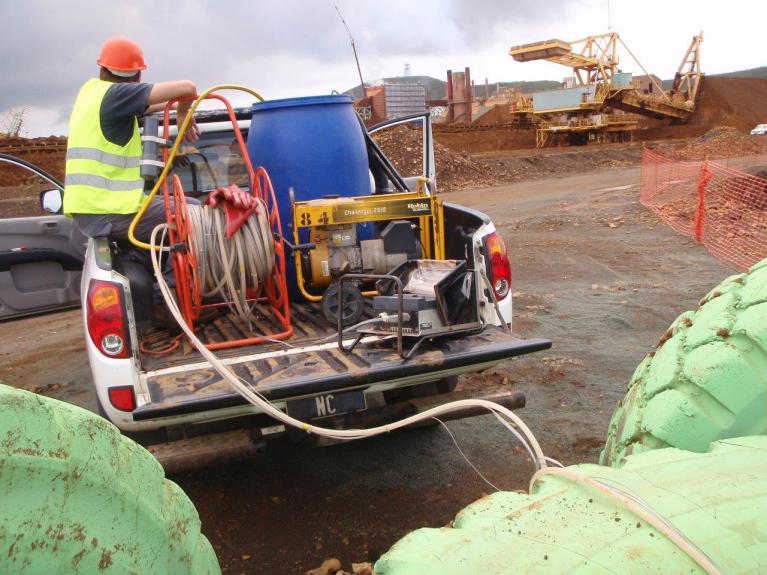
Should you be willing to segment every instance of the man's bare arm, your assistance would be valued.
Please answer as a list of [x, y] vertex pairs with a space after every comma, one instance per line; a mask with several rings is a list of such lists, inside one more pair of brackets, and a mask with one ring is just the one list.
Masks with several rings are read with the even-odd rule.
[[[167, 101], [176, 98], [191, 97], [193, 98], [197, 96], [197, 89], [195, 84], [188, 80], [181, 80], [177, 81], [163, 82], [153, 84], [147, 101], [148, 105], [146, 113], [152, 113], [163, 110]], [[184, 140], [189, 143], [195, 143], [199, 138], [199, 130], [193, 118], [192, 118], [184, 136]], [[192, 103], [188, 102], [179, 102], [177, 109], [177, 121], [180, 126], [183, 122], [191, 104]]]
[[163, 105], [169, 100], [182, 97], [197, 97], [197, 89], [195, 84], [187, 79], [178, 81], [162, 82], [153, 84], [148, 99], [147, 103], [149, 107], [156, 105]]
[[146, 115], [155, 113], [163, 111], [165, 107], [165, 103], [158, 103], [160, 104], [155, 104], [147, 107], [144, 113]]

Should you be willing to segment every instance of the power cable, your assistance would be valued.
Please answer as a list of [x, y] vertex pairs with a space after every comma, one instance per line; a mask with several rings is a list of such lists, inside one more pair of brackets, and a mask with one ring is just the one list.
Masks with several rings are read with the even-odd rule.
[[460, 454], [464, 459], [472, 468], [484, 482], [496, 491], [499, 492], [502, 490], [497, 487], [484, 476], [479, 470], [469, 459], [464, 453], [453, 434], [448, 427], [443, 421], [438, 418], [434, 417], [433, 419], [440, 423], [444, 428], [447, 432]]

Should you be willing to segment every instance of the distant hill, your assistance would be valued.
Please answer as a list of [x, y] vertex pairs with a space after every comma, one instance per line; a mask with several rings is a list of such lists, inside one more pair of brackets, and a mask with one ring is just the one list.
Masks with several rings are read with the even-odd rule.
[[[503, 82], [496, 83], [501, 88], [511, 88], [518, 89], [524, 93], [531, 93], [541, 91], [552, 90], [557, 89], [562, 87], [562, 83], [557, 81], [545, 80], [540, 80], [536, 81], [525, 81]], [[484, 96], [484, 86], [477, 86], [476, 88], [478, 95]], [[495, 88], [496, 84], [490, 84], [490, 96], [492, 97], [495, 93]]]
[[[446, 98], [446, 81], [427, 76], [401, 76], [384, 78], [380, 81], [393, 84], [414, 83], [421, 83], [425, 87], [427, 100], [437, 100]], [[524, 81], [489, 83], [489, 90], [491, 98], [499, 88], [517, 88], [526, 93], [561, 88], [561, 82], [542, 80], [540, 81]], [[356, 99], [362, 97], [363, 93], [361, 86], [357, 86], [343, 92]], [[475, 84], [475, 89], [477, 96], [484, 97], [484, 84]]]
[[759, 78], [763, 79], [767, 78], [767, 66], [762, 66], [760, 67], [745, 70], [726, 73], [718, 74], [714, 76], [721, 77], [736, 77]]
[[[429, 76], [411, 76], [394, 77], [384, 78], [375, 82], [381, 82], [395, 84], [419, 83], [425, 86], [427, 100], [433, 100], [445, 98], [445, 81], [439, 80]], [[360, 85], [355, 86], [355, 87], [345, 91], [344, 93], [350, 95], [355, 99], [363, 97], [363, 91]]]
[[[707, 77], [735, 77], [748, 78], [767, 79], [767, 66], [760, 67], [744, 70], [718, 74], [706, 74]], [[673, 79], [668, 79], [662, 81], [662, 86], [665, 90], [669, 90], [673, 85]]]

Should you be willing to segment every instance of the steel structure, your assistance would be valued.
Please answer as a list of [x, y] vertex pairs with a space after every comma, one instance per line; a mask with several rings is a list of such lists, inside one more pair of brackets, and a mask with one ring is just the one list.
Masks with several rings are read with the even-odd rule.
[[[572, 68], [576, 80], [579, 85], [596, 84], [610, 82], [619, 62], [616, 52], [617, 33], [610, 33], [585, 38], [571, 42], [567, 42], [560, 40], [551, 40], [518, 46], [511, 48], [510, 55], [517, 61], [523, 62], [542, 59], [563, 65]], [[581, 45], [579, 50], [574, 50], [574, 46]]]
[[700, 45], [703, 39], [702, 30], [698, 35], [693, 37], [689, 47], [675, 75], [674, 82], [671, 91], [672, 96], [679, 93], [686, 95], [686, 98], [694, 103], [696, 100], [700, 84], [702, 73], [700, 70]]
[[[638, 117], [610, 113], [615, 110], [659, 118], [669, 118], [678, 122], [685, 122], [694, 110], [702, 74], [700, 70], [700, 45], [703, 33], [694, 36], [676, 74], [672, 90], [666, 91], [642, 66], [617, 33], [613, 32], [569, 42], [555, 39], [512, 47], [509, 52], [515, 61], [524, 62], [536, 60], [546, 60], [571, 68], [576, 86], [568, 91], [540, 93], [538, 99], [548, 101], [545, 105], [527, 101], [512, 109], [517, 114], [532, 114], [538, 121], [537, 140], [539, 147], [547, 145], [554, 134], [566, 134], [573, 141], [580, 141], [584, 138], [605, 140], [629, 138], [638, 125]], [[630, 74], [620, 72], [617, 50], [619, 42], [648, 77], [654, 89], [651, 93], [644, 93]]]
[[22, 125], [23, 127], [24, 116], [26, 112], [26, 108], [12, 108], [7, 113], [0, 124], [0, 136], [12, 137], [16, 137], [19, 135]]

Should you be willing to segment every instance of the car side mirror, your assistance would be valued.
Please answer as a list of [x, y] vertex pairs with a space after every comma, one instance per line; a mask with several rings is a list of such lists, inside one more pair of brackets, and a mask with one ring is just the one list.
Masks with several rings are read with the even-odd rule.
[[57, 214], [61, 213], [63, 205], [63, 198], [61, 190], [57, 189], [53, 189], [40, 192], [40, 205], [43, 210], [50, 213]]

